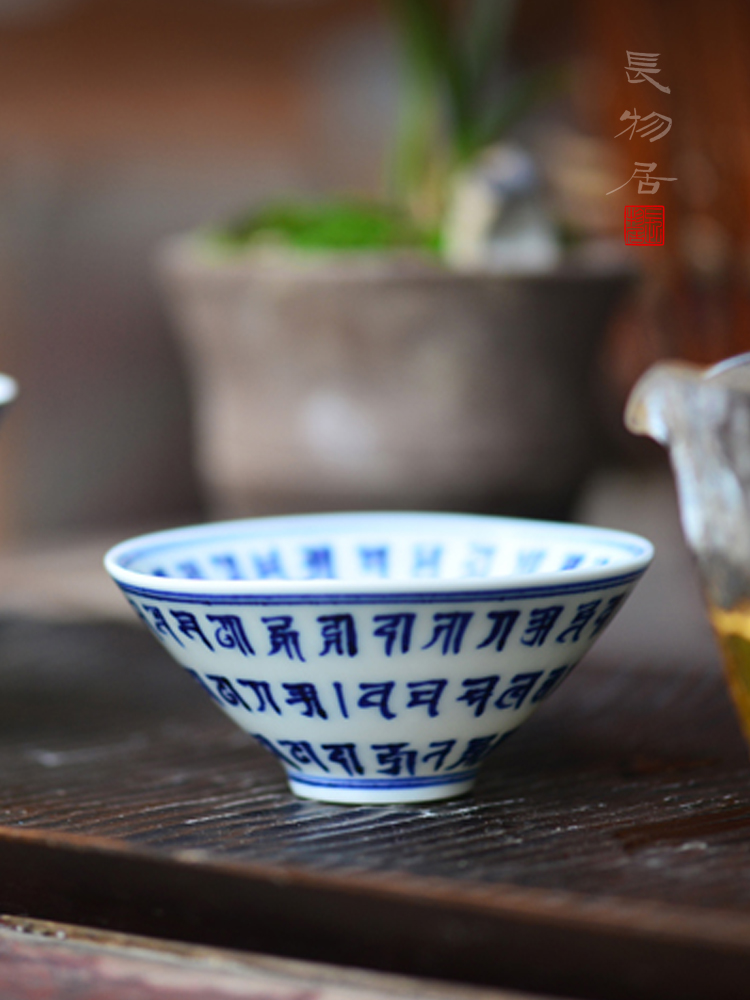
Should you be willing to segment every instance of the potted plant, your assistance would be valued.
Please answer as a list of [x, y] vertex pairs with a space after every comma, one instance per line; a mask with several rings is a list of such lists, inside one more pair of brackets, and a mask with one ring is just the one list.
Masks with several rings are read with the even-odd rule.
[[317, 204], [285, 203], [263, 206], [232, 222], [170, 241], [160, 257], [160, 272], [188, 352], [197, 410], [198, 462], [213, 515], [223, 516], [334, 508], [418, 507], [563, 516], [594, 457], [596, 430], [589, 381], [599, 339], [623, 277], [575, 273], [556, 266], [558, 247], [553, 229], [541, 210], [531, 161], [515, 148], [496, 145], [556, 80], [548, 70], [497, 81], [507, 47], [512, 2], [477, 0], [463, 7], [460, 23], [436, 0], [393, 0], [404, 46], [404, 87], [389, 197], [378, 203], [346, 199]]

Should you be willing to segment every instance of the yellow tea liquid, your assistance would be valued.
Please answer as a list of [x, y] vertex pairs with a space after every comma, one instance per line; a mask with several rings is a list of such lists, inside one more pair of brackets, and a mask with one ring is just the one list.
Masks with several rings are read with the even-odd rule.
[[709, 615], [723, 654], [728, 685], [737, 710], [746, 740], [750, 743], [750, 603], [744, 603], [729, 611], [709, 605]]

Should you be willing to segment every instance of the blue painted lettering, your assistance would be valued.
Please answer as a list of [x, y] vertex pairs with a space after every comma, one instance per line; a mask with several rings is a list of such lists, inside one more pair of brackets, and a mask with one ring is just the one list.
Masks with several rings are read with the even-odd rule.
[[442, 546], [437, 546], [429, 547], [420, 545], [415, 547], [412, 576], [416, 578], [428, 577], [435, 578], [439, 577], [441, 559], [443, 550]]
[[464, 701], [470, 706], [474, 706], [474, 716], [479, 717], [483, 714], [496, 686], [500, 679], [499, 675], [489, 675], [491, 676], [465, 679], [462, 683], [466, 691], [455, 700]]
[[601, 599], [585, 603], [579, 605], [570, 625], [565, 629], [556, 637], [556, 642], [561, 643], [566, 642], [570, 636], [571, 641], [576, 642], [580, 640], [581, 634], [586, 625], [591, 621], [594, 616], [597, 609], [601, 603]]
[[387, 547], [370, 548], [360, 547], [358, 551], [363, 573], [371, 573], [383, 578], [388, 578], [388, 559], [389, 551]]
[[270, 707], [277, 715], [281, 715], [282, 712], [274, 698], [269, 682], [247, 679], [237, 679], [236, 683], [253, 691], [258, 703], [255, 710], [260, 713], [264, 712]]
[[317, 690], [314, 684], [307, 682], [299, 683], [283, 683], [282, 686], [289, 694], [285, 702], [291, 706], [297, 704], [303, 705], [302, 715], [308, 717], [316, 716], [325, 719], [329, 717], [320, 702]]
[[585, 556], [582, 554], [567, 554], [564, 558], [560, 568], [563, 570], [571, 570], [577, 568], [584, 560]]
[[429, 717], [436, 717], [439, 713], [438, 707], [440, 698], [448, 683], [447, 679], [438, 679], [406, 683], [410, 693], [409, 701], [405, 707], [410, 708], [421, 706], [426, 706]]
[[197, 563], [190, 561], [179, 563], [177, 567], [178, 573], [181, 578], [198, 579], [204, 579], [205, 575], [201, 570]]
[[422, 756], [422, 763], [426, 763], [431, 760], [434, 760], [433, 771], [437, 771], [441, 769], [447, 757], [455, 745], [456, 740], [450, 739], [444, 741], [430, 742], [429, 747], [434, 748]]
[[339, 682], [333, 682], [333, 686], [341, 713], [344, 718], [348, 718], [349, 714], [345, 698], [342, 684]]
[[257, 577], [261, 579], [278, 578], [287, 578], [281, 560], [280, 553], [276, 550], [271, 550], [266, 554], [254, 553], [252, 557], [253, 564]]
[[442, 638], [442, 655], [446, 656], [450, 652], [456, 655], [460, 652], [462, 641], [469, 622], [473, 616], [473, 612], [438, 612], [433, 615], [434, 626], [432, 638], [421, 648], [426, 649], [430, 648]]
[[300, 765], [314, 764], [326, 772], [330, 769], [319, 759], [310, 743], [306, 741], [280, 740], [278, 742], [280, 746], [288, 747], [291, 758]]
[[181, 646], [183, 646], [182, 642], [172, 630], [161, 610], [155, 606], [144, 605], [143, 610], [151, 615], [152, 620], [148, 622], [157, 635], [161, 636], [168, 635]]
[[371, 745], [371, 749], [375, 751], [377, 762], [382, 766], [378, 769], [378, 773], [394, 776], [399, 776], [404, 770], [409, 776], [414, 774], [417, 758], [417, 751], [409, 748], [409, 743], [402, 743]]
[[531, 611], [528, 624], [521, 638], [521, 643], [528, 646], [542, 646], [562, 611], [564, 606], [551, 606], [544, 608], [536, 608]]
[[319, 655], [324, 656], [332, 651], [341, 656], [346, 655], [350, 657], [356, 656], [358, 652], [357, 638], [354, 620], [352, 614], [321, 615], [316, 619], [321, 626], [321, 634], [323, 641], [323, 647]]
[[485, 640], [477, 646], [478, 649], [487, 647], [495, 643], [495, 649], [499, 652], [503, 650], [508, 639], [519, 616], [520, 612], [516, 610], [507, 610], [503, 611], [489, 611], [487, 616], [493, 623], [489, 633]]
[[410, 648], [413, 626], [416, 617], [414, 613], [398, 613], [394, 614], [376, 615], [373, 619], [373, 623], [382, 623], [374, 631], [374, 636], [384, 638], [384, 651], [386, 656], [391, 657], [394, 646], [398, 641], [400, 653], [406, 654]]
[[307, 548], [303, 550], [303, 559], [307, 575], [307, 578], [335, 578], [335, 573], [333, 563], [333, 555], [332, 551], [328, 546], [316, 548]]
[[292, 628], [293, 622], [292, 616], [281, 615], [272, 617], [262, 617], [262, 622], [267, 626], [270, 644], [269, 655], [274, 655], [284, 652], [290, 660], [297, 659], [304, 662], [305, 658], [301, 653], [299, 632]]
[[177, 622], [179, 632], [191, 640], [200, 639], [209, 650], [213, 651], [213, 647], [203, 632], [196, 617], [192, 612], [175, 610], [170, 610], [170, 614]]
[[513, 677], [510, 684], [500, 695], [494, 706], [499, 709], [513, 708], [515, 710], [519, 709], [544, 671], [534, 671], [536, 672], [519, 673]]
[[377, 708], [385, 719], [395, 718], [395, 713], [390, 709], [389, 700], [395, 686], [394, 680], [380, 683], [360, 683], [359, 688], [363, 693], [356, 704], [362, 708]]
[[329, 762], [337, 764], [343, 768], [347, 775], [364, 774], [364, 770], [358, 758], [356, 750], [356, 745], [352, 743], [343, 743], [339, 744], [323, 744], [321, 748], [327, 752]]
[[206, 679], [214, 683], [217, 692], [219, 696], [224, 702], [233, 707], [242, 707], [249, 711], [252, 711], [236, 690], [229, 679], [223, 676], [217, 675], [207, 675]]
[[218, 626], [214, 634], [214, 638], [218, 645], [227, 649], [236, 649], [245, 656], [254, 655], [254, 650], [245, 632], [240, 616], [230, 614], [224, 615], [215, 615], [207, 614], [207, 621], [216, 622]]

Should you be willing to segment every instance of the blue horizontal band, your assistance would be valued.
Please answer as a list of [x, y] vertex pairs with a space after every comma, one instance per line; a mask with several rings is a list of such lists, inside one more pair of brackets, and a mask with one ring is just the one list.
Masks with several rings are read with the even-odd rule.
[[365, 778], [351, 779], [341, 779], [304, 775], [297, 772], [287, 774], [291, 783], [298, 783], [318, 787], [357, 790], [393, 790], [442, 786], [463, 783], [474, 780], [477, 773], [476, 769], [453, 775], [448, 775], [420, 777], [410, 777], [395, 779], [369, 779]]
[[414, 592], [329, 593], [287, 594], [217, 594], [209, 596], [176, 591], [139, 587], [117, 582], [123, 591], [134, 596], [173, 601], [188, 604], [209, 606], [224, 605], [256, 606], [297, 605], [320, 605], [343, 604], [349, 605], [416, 604], [429, 604], [459, 602], [503, 601], [598, 592], [638, 581], [646, 567], [630, 573], [592, 581], [533, 587], [493, 590]]

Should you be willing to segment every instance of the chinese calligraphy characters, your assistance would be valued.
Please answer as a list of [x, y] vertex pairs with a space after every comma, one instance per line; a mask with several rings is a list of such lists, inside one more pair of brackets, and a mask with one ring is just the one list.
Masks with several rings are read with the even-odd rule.
[[[620, 122], [630, 122], [615, 138], [627, 134], [630, 141], [637, 135], [652, 142], [662, 139], [672, 128], [672, 118], [653, 110], [648, 114], [640, 116], [634, 106], [632, 113], [626, 109], [620, 116]], [[659, 53], [635, 52], [626, 50], [627, 64], [624, 68], [628, 82], [634, 84], [649, 83], [662, 92], [668, 94], [672, 91], [655, 78], [662, 71], [658, 66]], [[662, 182], [674, 182], [677, 177], [656, 176], [657, 163], [636, 161], [631, 176], [622, 184], [608, 192], [607, 196], [615, 193], [634, 181], [638, 181], [638, 194], [652, 195], [657, 193]]]
[[668, 94], [672, 93], [670, 89], [653, 78], [662, 71], [656, 66], [660, 53], [645, 53], [626, 51], [627, 61], [626, 72], [629, 83], [639, 83], [648, 82], [661, 91]]
[[[620, 117], [620, 122], [632, 118], [632, 124], [616, 135], [615, 139], [629, 130], [631, 140], [636, 131], [645, 138], [651, 135], [650, 142], [659, 140], [670, 131], [672, 124], [672, 118], [652, 111], [648, 116], [639, 116], [634, 108], [632, 115], [628, 110], [624, 111]], [[652, 119], [657, 119], [648, 125], [644, 124], [638, 126], [639, 122], [648, 123]]]
[[631, 180], [638, 179], [638, 194], [655, 194], [659, 189], [661, 181], [674, 181], [678, 178], [670, 177], [652, 177], [651, 175], [658, 165], [655, 162], [651, 163], [644, 163], [636, 162], [634, 171], [630, 178], [623, 184], [607, 193], [608, 195], [614, 193], [629, 184]]

